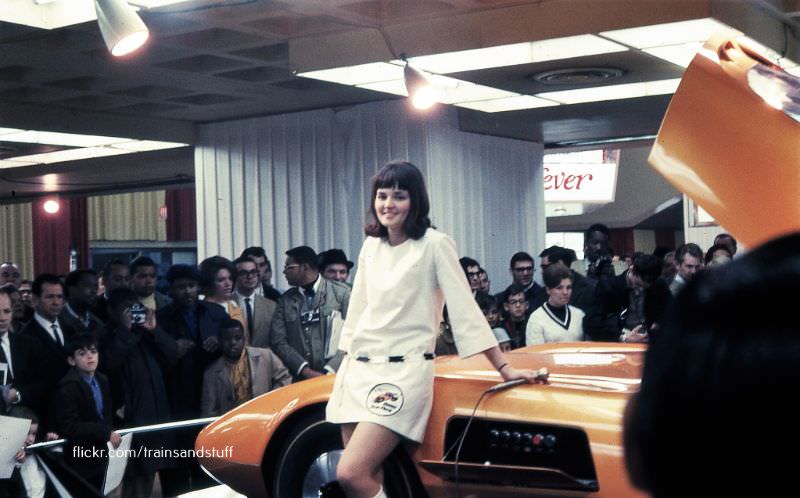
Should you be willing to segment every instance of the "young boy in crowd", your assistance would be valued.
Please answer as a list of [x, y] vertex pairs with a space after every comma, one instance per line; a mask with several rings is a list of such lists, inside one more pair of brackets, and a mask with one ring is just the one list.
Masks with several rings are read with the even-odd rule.
[[220, 344], [223, 355], [207, 368], [204, 375], [201, 405], [203, 417], [221, 415], [239, 405], [264, 393], [291, 383], [291, 376], [281, 360], [269, 349], [245, 346], [244, 330], [241, 322], [233, 319], [227, 319], [222, 322], [220, 330]]
[[89, 333], [75, 334], [68, 344], [68, 362], [71, 367], [58, 384], [51, 410], [54, 425], [58, 433], [68, 441], [64, 446], [64, 461], [79, 475], [99, 490], [102, 486], [107, 458], [107, 441], [111, 442], [114, 448], [118, 447], [121, 441], [120, 435], [111, 430], [111, 401], [108, 381], [104, 375], [96, 371], [99, 359], [96, 339]]
[[510, 345], [511, 349], [514, 349], [525, 346], [525, 335], [528, 313], [528, 302], [526, 298], [524, 289], [513, 284], [507, 293], [503, 306], [506, 318], [502, 325], [511, 340]]
[[489, 325], [498, 341], [500, 349], [505, 352], [511, 350], [511, 342], [508, 334], [502, 325], [502, 316], [496, 299], [492, 296], [480, 291], [476, 296], [476, 302], [486, 318]]

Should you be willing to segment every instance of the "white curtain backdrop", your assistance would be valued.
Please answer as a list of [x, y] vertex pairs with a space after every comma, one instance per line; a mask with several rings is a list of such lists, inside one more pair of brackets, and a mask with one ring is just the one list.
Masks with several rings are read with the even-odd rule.
[[409, 111], [404, 100], [359, 105], [342, 110], [329, 109], [205, 125], [201, 126], [195, 154], [199, 259], [218, 254], [233, 258], [251, 244], [264, 247], [273, 265], [274, 281], [280, 289], [288, 286], [280, 273], [287, 249], [306, 244], [318, 251], [341, 247], [354, 262], [364, 237], [362, 227], [368, 200], [368, 180], [380, 166], [390, 159], [406, 159], [419, 166], [426, 178], [432, 205], [431, 219], [436, 227], [455, 238], [460, 253], [482, 262], [492, 280], [492, 292], [497, 292], [509, 284], [508, 261], [513, 253], [523, 249], [535, 256], [544, 248], [545, 226], [542, 176], [542, 145], [458, 131], [456, 110], [442, 106], [432, 114], [418, 115]]

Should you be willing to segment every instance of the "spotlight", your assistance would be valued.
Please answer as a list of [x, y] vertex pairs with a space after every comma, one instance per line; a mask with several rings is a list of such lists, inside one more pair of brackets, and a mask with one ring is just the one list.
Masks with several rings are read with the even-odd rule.
[[425, 109], [429, 108], [437, 102], [438, 92], [435, 86], [431, 84], [422, 72], [406, 63], [404, 70], [404, 81], [407, 92], [410, 99], [415, 108], [420, 109]]
[[51, 199], [44, 202], [43, 207], [44, 211], [49, 214], [56, 214], [60, 209], [60, 204], [57, 200]]
[[95, 0], [95, 8], [99, 27], [107, 47], [114, 56], [122, 56], [133, 52], [141, 47], [149, 37], [149, 32], [146, 26], [138, 15], [126, 0]]

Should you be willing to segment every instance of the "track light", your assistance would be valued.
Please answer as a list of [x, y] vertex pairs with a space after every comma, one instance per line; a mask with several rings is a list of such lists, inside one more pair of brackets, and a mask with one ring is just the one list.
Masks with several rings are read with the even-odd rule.
[[425, 109], [429, 108], [437, 102], [438, 94], [436, 87], [427, 79], [423, 73], [406, 63], [404, 70], [404, 81], [407, 92], [413, 106], [418, 109]]
[[105, 42], [112, 55], [121, 56], [134, 52], [145, 43], [149, 36], [149, 32], [146, 26], [132, 7], [124, 0], [95, 0], [95, 8], [99, 27]]

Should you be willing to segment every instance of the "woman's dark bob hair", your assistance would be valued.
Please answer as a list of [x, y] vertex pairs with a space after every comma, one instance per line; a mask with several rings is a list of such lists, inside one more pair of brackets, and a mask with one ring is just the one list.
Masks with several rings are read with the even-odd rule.
[[379, 223], [374, 204], [378, 189], [385, 188], [395, 188], [408, 191], [410, 200], [410, 209], [403, 226], [406, 235], [415, 240], [420, 239], [431, 225], [429, 214], [430, 205], [426, 187], [420, 170], [412, 163], [405, 161], [391, 161], [382, 167], [371, 179], [371, 191], [370, 204], [366, 215], [365, 232], [366, 236], [388, 237], [388, 229]]
[[225, 269], [229, 271], [231, 278], [235, 284], [236, 276], [236, 268], [230, 260], [221, 256], [212, 256], [202, 261], [199, 266], [200, 279], [200, 286], [203, 292], [207, 295], [213, 295], [215, 288], [215, 282], [217, 274], [220, 270]]

